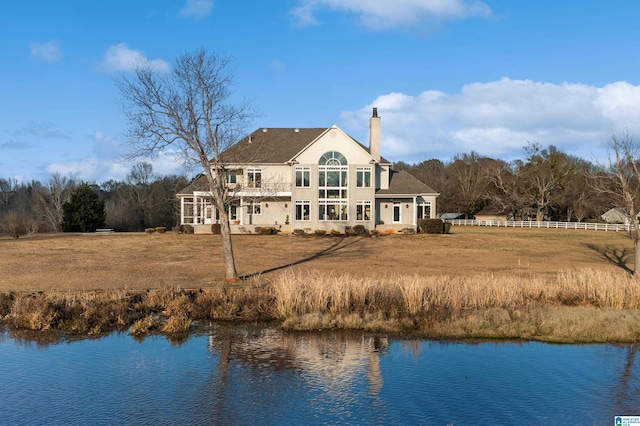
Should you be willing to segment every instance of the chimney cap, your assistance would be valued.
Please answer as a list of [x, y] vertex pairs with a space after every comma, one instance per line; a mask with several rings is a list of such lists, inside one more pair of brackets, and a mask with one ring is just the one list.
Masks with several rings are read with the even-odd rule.
[[373, 107], [372, 117], [378, 117], [378, 114], [377, 107]]

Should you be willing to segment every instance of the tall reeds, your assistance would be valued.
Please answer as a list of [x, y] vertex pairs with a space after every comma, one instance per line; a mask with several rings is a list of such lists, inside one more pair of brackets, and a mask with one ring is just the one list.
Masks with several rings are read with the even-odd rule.
[[490, 274], [465, 277], [402, 275], [391, 275], [386, 277], [366, 278], [344, 274], [322, 273], [318, 271], [286, 271], [274, 280], [273, 285], [276, 302], [276, 311], [281, 318], [316, 312], [358, 312], [379, 310], [414, 315], [425, 314], [437, 309], [458, 312], [466, 310], [496, 308], [512, 308], [542, 304], [571, 306], [578, 305], [624, 309], [636, 309], [640, 304], [640, 281], [623, 272], [615, 273], [596, 270], [563, 271], [552, 279], [514, 275], [494, 275]]
[[[221, 321], [262, 322], [280, 319], [284, 327], [306, 330], [322, 328], [348, 328], [375, 331], [423, 331], [427, 328], [437, 336], [474, 336], [521, 337], [558, 332], [563, 326], [575, 334], [581, 326], [575, 311], [563, 319], [556, 316], [565, 307], [578, 307], [602, 313], [602, 324], [595, 322], [594, 315], [587, 314], [594, 322], [589, 327], [601, 330], [598, 341], [606, 340], [610, 328], [605, 327], [617, 310], [629, 310], [622, 315], [630, 318], [624, 335], [640, 339], [640, 328], [633, 322], [640, 303], [640, 281], [623, 272], [606, 272], [598, 270], [578, 270], [562, 272], [552, 279], [535, 276], [489, 274], [465, 277], [404, 275], [397, 274], [375, 278], [328, 272], [290, 269], [268, 282], [251, 282], [238, 287], [185, 290], [178, 288], [165, 288], [136, 292], [127, 290], [19, 293], [0, 294], [0, 321], [17, 329], [40, 330], [56, 330], [73, 334], [96, 334], [115, 329], [127, 330], [139, 336], [152, 332], [175, 334], [188, 332], [196, 321]], [[556, 322], [548, 321], [542, 312], [554, 312]], [[583, 330], [581, 336], [588, 336], [588, 331]]]

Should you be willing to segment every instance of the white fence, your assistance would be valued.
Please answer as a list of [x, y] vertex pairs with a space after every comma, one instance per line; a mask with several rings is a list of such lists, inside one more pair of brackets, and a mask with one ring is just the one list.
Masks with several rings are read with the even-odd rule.
[[494, 220], [490, 221], [484, 220], [453, 219], [445, 221], [457, 226], [478, 226], [499, 227], [522, 228], [537, 228], [560, 229], [590, 230], [601, 231], [628, 231], [630, 227], [628, 224], [589, 223], [583, 222], [564, 222], [542, 221], [500, 221]]

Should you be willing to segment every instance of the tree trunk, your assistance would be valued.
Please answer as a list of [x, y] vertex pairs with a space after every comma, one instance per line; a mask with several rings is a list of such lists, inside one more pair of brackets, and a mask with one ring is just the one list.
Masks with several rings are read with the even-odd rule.
[[235, 264], [229, 220], [228, 215], [225, 213], [220, 215], [221, 225], [221, 232], [223, 257], [225, 272], [225, 282], [238, 282], [239, 280]]

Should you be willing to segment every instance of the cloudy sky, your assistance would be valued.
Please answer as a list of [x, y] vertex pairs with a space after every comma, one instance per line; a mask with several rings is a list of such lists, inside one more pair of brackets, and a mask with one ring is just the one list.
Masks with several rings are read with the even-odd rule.
[[[144, 64], [161, 71], [169, 70], [177, 56], [201, 47], [233, 57], [236, 97], [251, 99], [261, 114], [253, 127], [328, 127], [335, 123], [361, 142], [366, 142], [371, 108], [377, 106], [382, 120], [382, 152], [387, 159], [413, 163], [432, 158], [446, 159], [473, 150], [483, 155], [507, 160], [521, 157], [528, 141], [549, 145], [590, 160], [603, 159], [611, 133], [640, 134], [640, 3], [634, 0], [526, 1], [500, 0], [241, 0], [115, 0], [100, 2], [73, 0], [4, 0], [0, 12], [0, 177], [46, 180], [54, 171], [92, 182], [124, 178], [132, 165], [121, 160], [128, 149], [123, 135], [126, 125], [114, 79]], [[153, 160], [155, 171], [164, 174], [182, 172], [170, 153]]]

